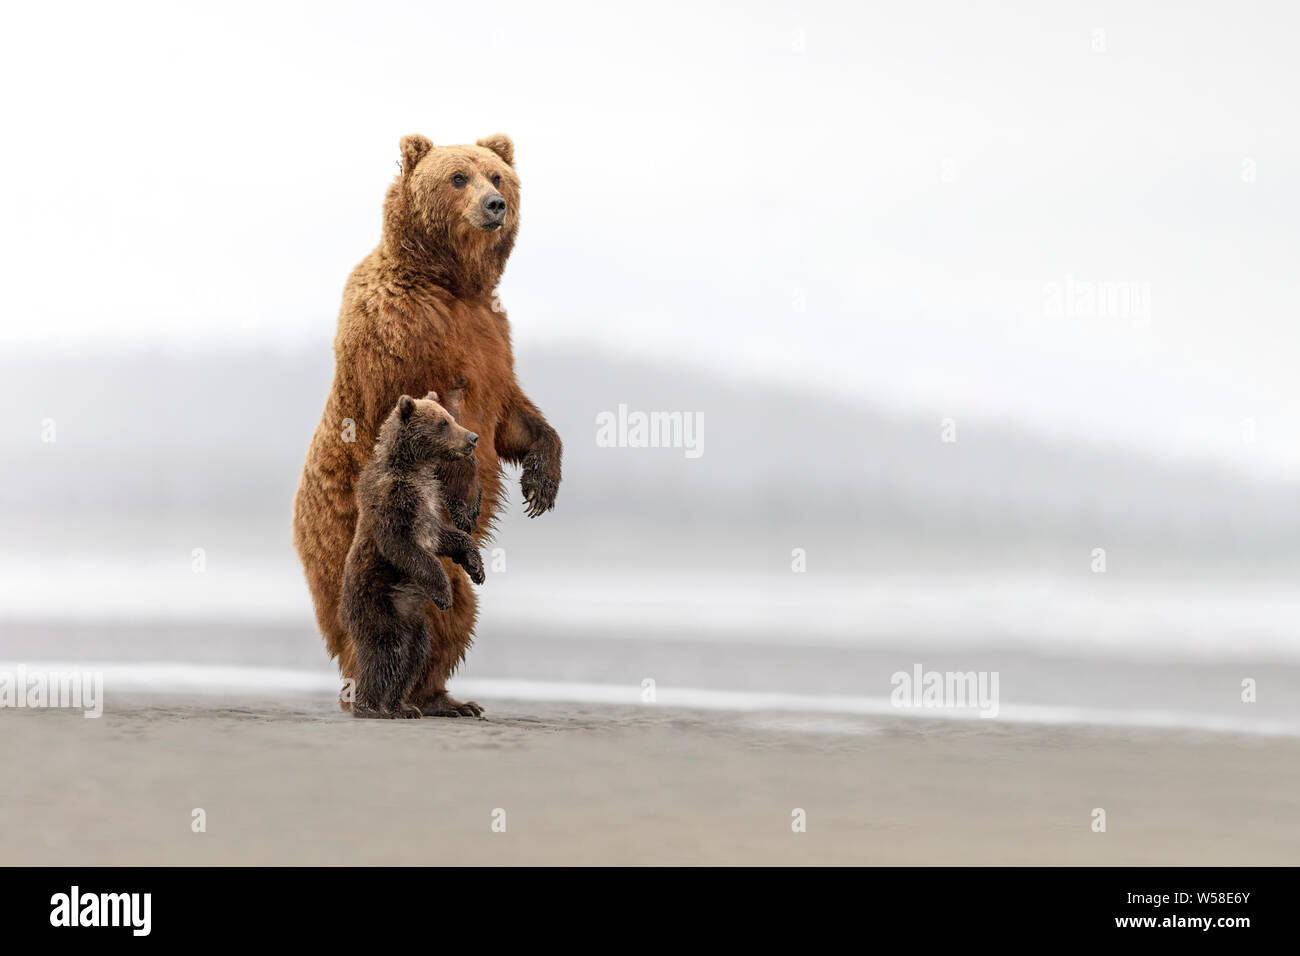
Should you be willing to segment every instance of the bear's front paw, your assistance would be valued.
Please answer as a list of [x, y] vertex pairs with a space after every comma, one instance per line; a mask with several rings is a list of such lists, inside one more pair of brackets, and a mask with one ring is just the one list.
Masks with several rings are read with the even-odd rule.
[[530, 456], [526, 459], [521, 479], [521, 486], [528, 516], [535, 517], [554, 508], [559, 483], [557, 479], [551, 477], [545, 463]]

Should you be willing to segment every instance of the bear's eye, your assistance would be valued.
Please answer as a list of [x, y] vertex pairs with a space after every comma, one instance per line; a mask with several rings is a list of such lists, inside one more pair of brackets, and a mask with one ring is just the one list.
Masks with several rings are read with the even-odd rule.
[[468, 183], [468, 177], [462, 173], [457, 173], [452, 176], [451, 181], [454, 187], [458, 189], [464, 188]]
[[499, 189], [501, 182], [501, 178], [500, 174], [494, 174], [491, 178], [491, 182], [494, 187]]
[[438, 427], [440, 431], [447, 429], [448, 425], [447, 420], [440, 420]]

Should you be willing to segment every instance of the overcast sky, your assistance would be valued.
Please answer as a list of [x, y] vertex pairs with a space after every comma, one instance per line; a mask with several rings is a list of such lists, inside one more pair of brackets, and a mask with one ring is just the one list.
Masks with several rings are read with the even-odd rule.
[[1114, 438], [1162, 453], [1207, 455], [1274, 475], [1300, 475], [1298, 216], [1295, 15], [1289, 4], [1078, 3], [843, 3], [645, 4], [631, 17], [615, 5], [398, 3], [310, 4], [29, 4], [7, 10], [0, 71], [6, 92], [6, 147], [0, 159], [0, 255], [5, 274], [0, 343], [48, 349], [118, 345], [261, 347], [329, 342], [346, 273], [377, 242], [381, 196], [395, 171], [399, 136], [417, 130], [442, 143], [467, 142], [497, 130], [512, 135], [524, 188], [523, 228], [502, 291], [521, 345], [585, 343], [834, 390], [962, 421], [998, 417], [1070, 437]]

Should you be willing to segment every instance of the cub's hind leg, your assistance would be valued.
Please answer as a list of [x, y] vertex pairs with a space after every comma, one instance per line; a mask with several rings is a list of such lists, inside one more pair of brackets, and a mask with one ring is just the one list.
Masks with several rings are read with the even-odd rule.
[[454, 601], [450, 610], [440, 611], [429, 608], [427, 616], [431, 635], [430, 654], [416, 695], [425, 716], [458, 717], [481, 717], [484, 709], [475, 701], [462, 702], [447, 694], [446, 683], [451, 674], [462, 661], [471, 643], [476, 617], [476, 596], [464, 573], [457, 570], [452, 574]]
[[401, 688], [397, 698], [397, 705], [403, 712], [403, 716], [422, 717], [422, 709], [416, 699], [418, 687], [430, 654], [431, 641], [422, 605], [414, 611], [414, 616], [406, 619], [401, 623], [404, 636]]
[[420, 708], [406, 702], [412, 682], [423, 670], [430, 646], [421, 613], [426, 599], [410, 586], [400, 586], [394, 589], [391, 606], [376, 618], [357, 641], [358, 672], [354, 713], [360, 717], [395, 718], [418, 718], [422, 716]]
[[381, 635], [370, 635], [366, 641], [358, 644], [356, 698], [353, 708], [354, 716], [368, 718], [421, 717], [419, 708], [406, 708], [401, 701], [405, 684], [406, 640], [403, 632], [390, 630]]

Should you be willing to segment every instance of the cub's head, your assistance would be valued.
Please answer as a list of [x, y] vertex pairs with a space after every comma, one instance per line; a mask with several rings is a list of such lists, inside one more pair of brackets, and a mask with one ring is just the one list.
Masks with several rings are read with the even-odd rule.
[[437, 392], [430, 391], [423, 399], [415, 399], [408, 395], [402, 395], [390, 416], [383, 432], [391, 432], [388, 439], [399, 445], [416, 460], [439, 460], [471, 458], [476, 448], [479, 435], [461, 426], [453, 412], [439, 403]]
[[519, 223], [519, 181], [513, 165], [514, 153], [512, 141], [503, 134], [495, 134], [470, 145], [435, 147], [428, 138], [417, 134], [403, 137], [400, 144], [400, 173], [390, 188], [385, 203], [385, 238], [389, 252], [430, 270], [458, 292], [491, 292], [511, 250]]

